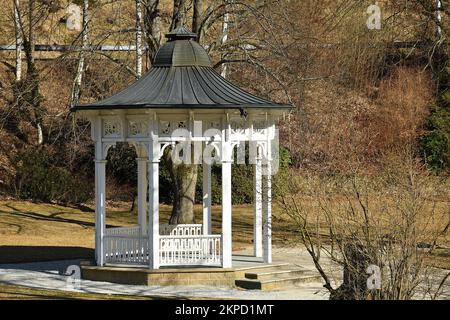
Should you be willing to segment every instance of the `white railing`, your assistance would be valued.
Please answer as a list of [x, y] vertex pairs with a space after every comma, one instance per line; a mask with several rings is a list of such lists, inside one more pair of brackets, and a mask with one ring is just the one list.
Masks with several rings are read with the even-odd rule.
[[106, 228], [105, 230], [105, 236], [140, 236], [140, 227], [138, 226], [134, 226], [130, 227], [126, 227]]
[[186, 236], [201, 235], [202, 233], [202, 224], [181, 224], [175, 225], [163, 224], [161, 225], [160, 226], [160, 235]]
[[134, 264], [148, 264], [148, 237], [125, 235], [110, 235], [108, 236], [104, 236], [104, 249], [105, 263]]
[[[202, 235], [202, 224], [167, 225], [162, 224], [160, 227], [159, 245], [160, 249], [160, 266], [192, 265], [220, 266], [222, 262], [221, 245], [221, 235]], [[139, 226], [130, 227], [110, 228], [105, 230], [105, 234], [103, 238], [104, 248], [104, 259], [105, 263], [118, 264], [125, 264], [146, 265], [149, 261], [148, 235], [142, 234]]]
[[221, 266], [222, 255], [221, 254], [221, 235], [207, 235], [179, 236], [169, 235], [167, 236], [160, 236], [159, 246], [160, 254], [160, 266], [192, 265]]

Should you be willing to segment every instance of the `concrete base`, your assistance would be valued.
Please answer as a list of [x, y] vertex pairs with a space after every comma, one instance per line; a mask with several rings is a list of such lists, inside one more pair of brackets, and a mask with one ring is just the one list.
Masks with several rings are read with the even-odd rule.
[[222, 286], [234, 286], [236, 278], [234, 269], [210, 268], [188, 268], [166, 269], [159, 269], [155, 270], [142, 268], [128, 267], [115, 267], [81, 266], [82, 278], [87, 280], [111, 282], [114, 283], [138, 285], [159, 286], [205, 285]]
[[186, 267], [151, 269], [140, 266], [118, 265], [109, 265], [101, 267], [95, 266], [87, 262], [81, 263], [81, 274], [83, 279], [95, 281], [100, 281], [123, 284], [155, 286], [193, 286], [197, 285], [216, 286], [239, 287], [245, 289], [274, 290], [280, 290], [284, 288], [299, 285], [313, 281], [320, 281], [320, 275], [309, 272], [305, 269], [300, 269], [288, 263], [268, 264], [263, 263], [261, 259], [249, 256], [233, 256], [233, 268], [201, 267]]

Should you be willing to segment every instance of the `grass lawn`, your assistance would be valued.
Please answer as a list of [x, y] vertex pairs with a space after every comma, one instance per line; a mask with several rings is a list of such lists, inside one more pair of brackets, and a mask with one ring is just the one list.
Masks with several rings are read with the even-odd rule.
[[[15, 263], [83, 258], [94, 259], [94, 236], [95, 228], [93, 211], [83, 210], [51, 204], [34, 203], [25, 201], [0, 201], [0, 263]], [[233, 250], [238, 249], [252, 244], [253, 222], [253, 214], [251, 206], [233, 206]], [[129, 212], [129, 204], [109, 204], [106, 221], [107, 227], [112, 227], [133, 225], [137, 224], [137, 212]], [[288, 243], [294, 239], [295, 235], [293, 227], [286, 221], [274, 219], [274, 243]], [[220, 233], [221, 219], [220, 206], [213, 208], [213, 233]], [[160, 223], [167, 223], [170, 215], [171, 206], [161, 205], [160, 214]], [[201, 206], [195, 206], [196, 222], [201, 223]]]
[[[36, 203], [27, 201], [3, 200], [0, 204], [0, 263], [19, 263], [39, 261], [61, 260], [82, 258], [87, 259], [94, 259], [94, 235], [95, 231], [94, 212], [88, 208], [80, 209], [52, 204]], [[249, 205], [233, 206], [233, 250], [238, 250], [252, 244], [253, 232], [253, 208]], [[275, 204], [273, 210], [273, 244], [278, 245], [288, 245], [296, 243], [298, 239], [295, 224], [291, 222], [279, 212]], [[109, 203], [106, 220], [107, 227], [137, 225], [137, 211], [129, 212], [129, 203]], [[431, 263], [442, 268], [450, 269], [450, 254], [448, 249], [437, 250]], [[221, 206], [214, 206], [212, 215], [213, 233], [219, 234], [221, 226]], [[171, 212], [171, 206], [161, 205], [160, 210], [160, 223], [167, 223]], [[202, 206], [198, 204], [195, 208], [196, 223], [202, 223]], [[326, 228], [319, 232], [326, 242]], [[443, 208], [447, 207], [447, 203], [442, 203]]]

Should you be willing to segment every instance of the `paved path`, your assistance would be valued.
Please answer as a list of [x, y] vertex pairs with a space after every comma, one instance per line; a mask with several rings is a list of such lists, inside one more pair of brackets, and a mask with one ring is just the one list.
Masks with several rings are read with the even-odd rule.
[[[80, 260], [64, 261], [41, 262], [18, 264], [6, 264], [0, 265], [0, 282], [8, 284], [55, 290], [75, 291], [89, 293], [114, 294], [137, 295], [163, 297], [187, 297], [237, 299], [251, 299], [271, 300], [282, 299], [315, 300], [328, 299], [329, 295], [320, 282], [307, 284], [289, 290], [272, 292], [266, 292], [236, 289], [227, 287], [207, 286], [145, 286], [125, 285], [85, 280], [81, 280], [78, 287], [68, 282], [68, 277], [63, 275], [69, 265], [79, 265]], [[302, 247], [273, 247], [274, 263], [288, 262], [314, 271], [314, 266], [310, 257]], [[327, 272], [335, 279], [342, 279], [340, 268], [332, 267], [331, 263], [324, 261], [323, 265]], [[437, 269], [434, 277], [431, 281], [438, 285], [448, 270]], [[446, 284], [441, 299], [450, 299], [450, 285]], [[233, 253], [244, 256], [251, 254], [251, 248]], [[416, 298], [421, 300], [425, 297], [419, 293]], [[334, 287], [338, 285], [333, 282]]]
[[[264, 300], [289, 299], [306, 299], [311, 300], [328, 299], [328, 294], [320, 282], [303, 285], [300, 287], [283, 291], [271, 292], [251, 291], [214, 286], [147, 286], [125, 285], [85, 280], [81, 280], [77, 286], [68, 282], [68, 277], [63, 275], [69, 265], [79, 265], [79, 259], [71, 261], [59, 261], [18, 264], [8, 264], [0, 265], [0, 282], [9, 284], [48, 289], [74, 291], [89, 293], [119, 294], [134, 295], [157, 296], [196, 297], [235, 299], [260, 299]], [[313, 266], [308, 256], [304, 251], [298, 248], [274, 248], [274, 262], [290, 262], [312, 270]], [[250, 250], [242, 250], [238, 254], [249, 254]]]

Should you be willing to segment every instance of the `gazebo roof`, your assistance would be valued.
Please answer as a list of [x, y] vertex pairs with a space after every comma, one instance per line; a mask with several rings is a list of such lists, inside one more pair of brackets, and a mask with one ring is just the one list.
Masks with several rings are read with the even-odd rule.
[[207, 53], [195, 40], [196, 35], [181, 27], [167, 34], [168, 41], [159, 50], [156, 55], [151, 69], [140, 79], [120, 92], [106, 99], [93, 103], [73, 106], [72, 111], [82, 110], [160, 108], [225, 109], [262, 108], [285, 109], [293, 108], [289, 105], [276, 103], [249, 93], [233, 84], [224, 78], [213, 69]]

